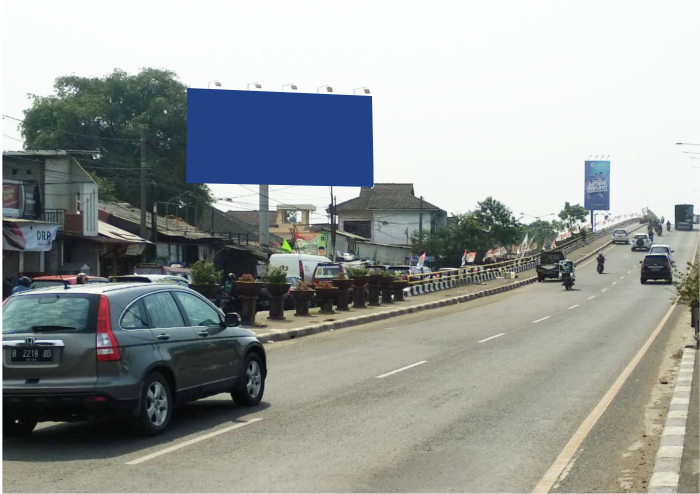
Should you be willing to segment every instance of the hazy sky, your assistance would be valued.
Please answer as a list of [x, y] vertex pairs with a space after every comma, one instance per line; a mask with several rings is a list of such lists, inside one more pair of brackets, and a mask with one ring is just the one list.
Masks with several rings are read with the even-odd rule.
[[[280, 91], [283, 84], [294, 82], [302, 92], [316, 92], [317, 87], [329, 83], [338, 94], [352, 94], [354, 87], [369, 86], [373, 100], [375, 182], [413, 182], [416, 193], [449, 212], [466, 212], [490, 194], [518, 213], [537, 215], [560, 211], [565, 201], [583, 204], [583, 161], [593, 155], [611, 156], [611, 212], [632, 212], [648, 206], [659, 215], [672, 216], [672, 204], [690, 202], [700, 206], [700, 161], [680, 151], [700, 152], [700, 146], [675, 146], [676, 142], [700, 143], [700, 1], [683, 1], [430, 1], [209, 1], [65, 1], [4, 0], [3, 5], [2, 113], [20, 118], [29, 104], [27, 93], [50, 95], [55, 78], [62, 75], [105, 76], [117, 67], [133, 74], [144, 66], [174, 70], [185, 84], [200, 88], [216, 78], [224, 89], [244, 89], [249, 82], [260, 82], [266, 91]], [[329, 202], [328, 187], [295, 187], [272, 193], [272, 203], [314, 203], [321, 211]], [[235, 198], [239, 209], [257, 209], [257, 196], [237, 185], [212, 185], [217, 196]], [[15, 123], [3, 118], [3, 150], [20, 149], [19, 134]], [[339, 203], [356, 196], [359, 188], [335, 188]]]

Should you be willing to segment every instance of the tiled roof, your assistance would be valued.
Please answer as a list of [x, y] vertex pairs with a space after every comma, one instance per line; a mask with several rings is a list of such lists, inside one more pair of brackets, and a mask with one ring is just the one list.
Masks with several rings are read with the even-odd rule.
[[[182, 237], [192, 239], [202, 239], [217, 238], [210, 234], [197, 229], [195, 226], [191, 225], [180, 218], [173, 216], [166, 217], [157, 215], [157, 230], [159, 234], [174, 237]], [[140, 209], [128, 203], [106, 202], [99, 202], [99, 209], [108, 213], [122, 220], [136, 225], [140, 225]], [[151, 229], [151, 212], [146, 213], [146, 224], [147, 228]]]
[[[240, 211], [230, 210], [225, 213], [230, 216], [246, 223], [252, 226], [257, 227], [259, 226], [259, 211]], [[274, 227], [278, 225], [276, 223], [277, 217], [277, 211], [272, 209], [269, 213], [268, 220], [270, 227]]]
[[[373, 187], [362, 187], [360, 191], [360, 196], [337, 205], [337, 212], [364, 210], [420, 210], [421, 204], [420, 198], [414, 195], [414, 189], [412, 184], [376, 183]], [[425, 210], [439, 210], [440, 208], [428, 202], [424, 199], [421, 207]]]

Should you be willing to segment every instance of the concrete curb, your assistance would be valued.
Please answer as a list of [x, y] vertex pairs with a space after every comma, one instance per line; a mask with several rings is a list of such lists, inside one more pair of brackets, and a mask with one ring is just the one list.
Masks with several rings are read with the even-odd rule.
[[694, 376], [694, 370], [696, 354], [695, 348], [686, 347], [684, 350], [679, 372], [661, 439], [648, 489], [648, 493], [677, 493], [679, 485], [681, 464], [685, 439], [686, 425], [690, 401], [690, 392]]
[[400, 308], [379, 313], [358, 316], [340, 321], [329, 322], [286, 330], [271, 330], [273, 333], [258, 336], [259, 341], [265, 343], [288, 340], [328, 331], [350, 327], [387, 319], [411, 313], [415, 313], [461, 303], [511, 290], [536, 282], [536, 276], [501, 287], [496, 287], [469, 294], [453, 297], [409, 307]]

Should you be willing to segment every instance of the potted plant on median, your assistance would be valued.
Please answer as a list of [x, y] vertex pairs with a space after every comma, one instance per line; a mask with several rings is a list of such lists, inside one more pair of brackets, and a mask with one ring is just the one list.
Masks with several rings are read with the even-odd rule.
[[321, 308], [320, 312], [326, 314], [330, 314], [334, 313], [333, 308], [333, 302], [335, 299], [339, 288], [334, 287], [331, 282], [320, 282], [316, 287], [316, 294]]
[[347, 278], [343, 273], [339, 273], [332, 281], [334, 287], [338, 288], [337, 299], [337, 309], [343, 311], [349, 310], [349, 290], [352, 286], [353, 280]]
[[284, 303], [283, 299], [284, 295], [288, 293], [291, 283], [287, 283], [286, 272], [281, 266], [276, 267], [268, 267], [261, 277], [270, 295], [270, 306], [268, 319], [275, 320], [284, 320]]
[[354, 298], [353, 307], [356, 308], [366, 308], [365, 299], [365, 287], [368, 281], [368, 270], [365, 268], [348, 268], [347, 271], [349, 277], [352, 281], [353, 285], [353, 300]]
[[245, 274], [236, 281], [237, 288], [241, 296], [253, 297], [257, 297], [264, 284], [258, 281], [250, 274]]
[[192, 274], [194, 279], [194, 283], [189, 285], [189, 287], [209, 299], [212, 299], [216, 297], [216, 293], [219, 287], [219, 282], [222, 277], [222, 272], [216, 270], [214, 264], [206, 260], [200, 260], [192, 265]]
[[309, 305], [315, 293], [315, 291], [307, 284], [303, 282], [300, 282], [290, 291], [290, 295], [295, 304], [295, 316], [309, 316]]
[[394, 301], [404, 301], [403, 290], [410, 285], [406, 276], [400, 273], [396, 273], [394, 277], [393, 284], [394, 297]]

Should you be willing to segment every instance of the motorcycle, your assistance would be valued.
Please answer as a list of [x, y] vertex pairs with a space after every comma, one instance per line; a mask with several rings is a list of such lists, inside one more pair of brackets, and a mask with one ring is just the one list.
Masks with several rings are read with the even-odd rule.
[[667, 228], [668, 229], [666, 230], [670, 232], [671, 228], [671, 226], [670, 222], [666, 224]]
[[569, 260], [564, 260], [559, 262], [559, 277], [562, 281], [562, 286], [564, 286], [567, 291], [571, 290], [574, 284], [575, 278], [575, 270], [573, 261]]
[[604, 269], [604, 261], [598, 261], [597, 270], [599, 274], [602, 274]]

